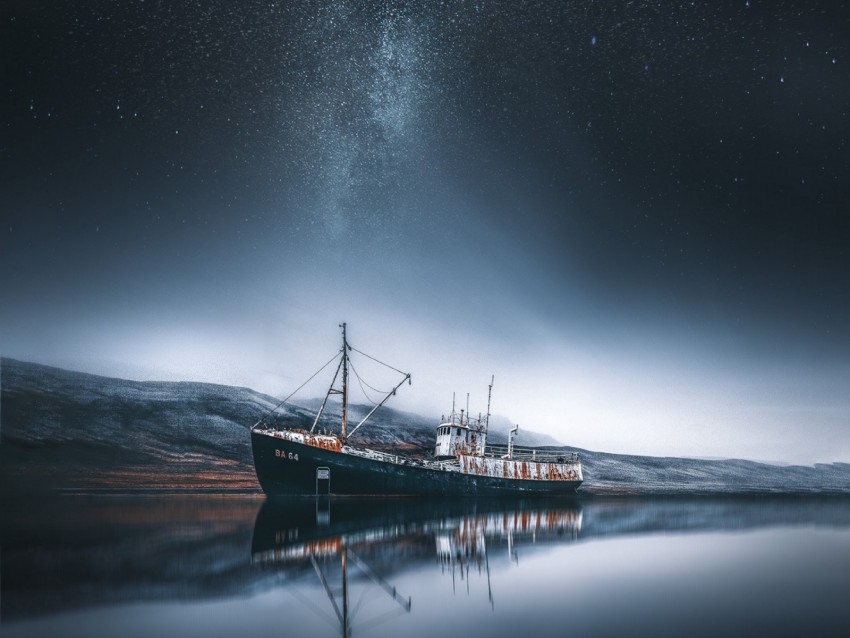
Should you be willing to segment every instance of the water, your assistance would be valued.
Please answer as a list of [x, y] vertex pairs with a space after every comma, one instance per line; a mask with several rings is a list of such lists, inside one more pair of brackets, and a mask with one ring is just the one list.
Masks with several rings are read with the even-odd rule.
[[451, 636], [609, 636], [850, 635], [850, 501], [843, 499], [599, 499], [557, 503], [423, 502], [415, 500], [266, 501], [245, 496], [107, 496], [99, 495], [4, 503], [2, 527], [2, 596], [0, 632], [4, 636], [364, 636], [446, 637]]

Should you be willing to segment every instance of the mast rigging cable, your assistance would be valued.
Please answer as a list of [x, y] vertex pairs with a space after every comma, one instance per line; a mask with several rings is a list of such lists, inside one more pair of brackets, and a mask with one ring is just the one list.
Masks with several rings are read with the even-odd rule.
[[305, 386], [339, 356], [340, 353], [336, 354], [317, 371], [300, 386], [263, 416], [253, 427], [255, 427], [260, 424], [280, 407]]

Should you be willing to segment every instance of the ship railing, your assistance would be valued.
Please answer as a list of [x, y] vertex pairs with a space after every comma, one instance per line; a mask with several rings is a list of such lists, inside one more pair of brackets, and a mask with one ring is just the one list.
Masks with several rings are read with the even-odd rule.
[[492, 458], [511, 458], [516, 460], [570, 464], [578, 463], [581, 457], [577, 453], [554, 450], [543, 450], [536, 448], [516, 446], [511, 446], [495, 444], [489, 444], [485, 447], [484, 456]]
[[456, 460], [442, 461], [423, 460], [401, 455], [398, 455], [371, 449], [363, 449], [345, 446], [342, 452], [361, 457], [402, 465], [423, 467], [432, 469], [451, 470], [459, 470], [459, 464]]

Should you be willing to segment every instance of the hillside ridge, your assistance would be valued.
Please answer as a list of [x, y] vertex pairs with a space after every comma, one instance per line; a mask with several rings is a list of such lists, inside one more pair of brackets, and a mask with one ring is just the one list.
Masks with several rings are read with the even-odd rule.
[[[249, 428], [278, 404], [280, 400], [249, 388], [199, 382], [134, 381], [78, 372], [3, 357], [0, 363], [0, 471], [5, 490], [48, 489], [167, 489], [258, 490], [250, 444]], [[600, 494], [850, 493], [850, 464], [775, 465], [740, 459], [702, 459], [614, 454], [558, 445], [548, 436], [521, 430], [519, 443], [575, 451], [581, 455], [585, 477], [582, 493]], [[427, 457], [433, 449], [436, 419], [384, 407], [373, 415], [368, 427], [358, 431], [357, 445]], [[308, 400], [304, 405], [286, 405], [269, 420], [274, 423], [310, 427], [315, 415]], [[504, 442], [509, 420], [493, 419], [491, 437], [494, 442]], [[319, 425], [334, 429], [338, 408], [332, 406]], [[351, 405], [352, 417], [364, 416], [370, 406]]]

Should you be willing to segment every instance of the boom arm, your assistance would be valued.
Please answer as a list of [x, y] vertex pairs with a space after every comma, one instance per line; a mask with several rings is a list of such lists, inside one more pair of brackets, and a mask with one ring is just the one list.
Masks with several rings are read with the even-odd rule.
[[372, 414], [388, 400], [390, 396], [394, 395], [397, 389], [406, 381], [411, 382], [411, 374], [406, 374], [404, 378], [386, 395], [382, 401], [375, 406], [373, 408], [348, 434], [347, 438], [342, 441], [344, 442], [354, 434], [366, 421]]

